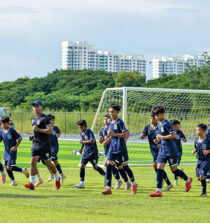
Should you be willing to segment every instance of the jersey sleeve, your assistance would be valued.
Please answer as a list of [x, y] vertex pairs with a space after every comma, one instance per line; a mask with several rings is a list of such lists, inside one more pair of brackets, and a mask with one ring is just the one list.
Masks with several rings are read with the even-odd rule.
[[1, 129], [0, 132], [0, 142], [3, 140], [2, 133]]
[[187, 139], [186, 138], [186, 137], [182, 131], [180, 131], [180, 134], [181, 138]]
[[99, 137], [103, 137], [103, 129], [101, 129], [99, 135]]
[[61, 133], [60, 129], [56, 126], [55, 131], [58, 135], [59, 134]]
[[196, 143], [197, 139], [195, 139], [194, 144], [194, 148], [197, 149]]
[[44, 121], [45, 127], [47, 127], [51, 125], [49, 118], [46, 116], [45, 115]]
[[94, 135], [92, 131], [90, 129], [89, 132], [89, 136], [90, 140], [96, 140]]
[[11, 129], [13, 130], [12, 133], [13, 137], [17, 140], [21, 139], [22, 137], [20, 134], [15, 131], [17, 130]]
[[120, 132], [127, 132], [128, 131], [125, 126], [124, 122], [121, 120], [120, 119], [119, 124], [118, 122]]
[[207, 144], [206, 147], [207, 145], [207, 150], [210, 150], [210, 138], [207, 138]]
[[148, 136], [148, 125], [146, 125], [142, 133], [143, 135]]
[[175, 131], [170, 123], [168, 122], [169, 123], [165, 123], [163, 126], [164, 132], [168, 132], [170, 134], [174, 133]]

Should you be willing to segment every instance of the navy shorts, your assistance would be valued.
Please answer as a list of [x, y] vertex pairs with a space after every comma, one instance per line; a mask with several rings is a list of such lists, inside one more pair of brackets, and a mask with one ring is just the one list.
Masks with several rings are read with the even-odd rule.
[[128, 155], [126, 152], [121, 154], [114, 154], [109, 152], [107, 155], [107, 160], [109, 161], [113, 161], [115, 162], [117, 166], [119, 166], [125, 163], [128, 163], [129, 160]]
[[202, 176], [206, 178], [208, 177], [208, 173], [210, 170], [210, 158], [209, 158], [205, 160], [198, 160], [197, 162], [196, 173], [196, 177]]
[[16, 162], [17, 154], [18, 153], [10, 151], [10, 153], [6, 155], [4, 155], [4, 166], [16, 166]]
[[16, 166], [16, 158], [13, 158], [12, 156], [10, 157], [9, 157], [5, 160], [4, 161], [4, 166]]
[[94, 168], [97, 164], [98, 162], [98, 155], [93, 155], [89, 157], [85, 157], [83, 156], [81, 160], [81, 164], [84, 165], [86, 165], [89, 161], [91, 163]]
[[177, 164], [177, 153], [170, 156], [166, 156], [162, 154], [159, 153], [157, 159], [157, 163], [167, 163], [167, 161], [169, 162], [169, 166], [176, 166]]
[[57, 156], [59, 149], [58, 147], [52, 147], [51, 150], [51, 160], [53, 161], [58, 160], [58, 156]]
[[157, 158], [159, 153], [159, 150], [155, 151], [157, 150], [151, 150], [151, 153], [153, 157], [153, 162], [157, 162]]
[[179, 165], [181, 161], [182, 156], [182, 152], [178, 152], [177, 155], [177, 164]]

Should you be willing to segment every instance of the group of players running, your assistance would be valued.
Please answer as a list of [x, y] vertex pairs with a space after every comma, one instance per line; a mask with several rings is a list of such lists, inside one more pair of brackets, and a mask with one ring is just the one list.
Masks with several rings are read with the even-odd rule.
[[[109, 107], [109, 112], [105, 115], [104, 120], [105, 127], [101, 129], [99, 136], [99, 141], [104, 147], [105, 154], [106, 158], [104, 164], [106, 168], [106, 173], [98, 164], [98, 151], [95, 137], [92, 131], [87, 128], [87, 123], [84, 119], [77, 122], [80, 132], [80, 137], [81, 148], [79, 151], [82, 156], [80, 167], [80, 183], [74, 186], [81, 189], [85, 188], [84, 182], [85, 176], [85, 167], [89, 161], [96, 171], [105, 178], [104, 184], [106, 187], [101, 193], [105, 195], [112, 194], [112, 174], [116, 180], [115, 189], [119, 189], [122, 184], [121, 177], [125, 183], [125, 190], [131, 189], [131, 194], [136, 194], [138, 185], [135, 181], [133, 172], [128, 164], [129, 160], [127, 147], [126, 144], [129, 137], [129, 132], [126, 128], [123, 121], [118, 117], [121, 108], [119, 104], [112, 103]], [[166, 191], [169, 191], [173, 187], [164, 169], [167, 162], [168, 162], [175, 179], [175, 185], [178, 185], [178, 177], [182, 178], [185, 182], [185, 192], [190, 191], [192, 183], [192, 178], [187, 176], [182, 170], [178, 169], [181, 160], [182, 152], [182, 148], [181, 141], [186, 142], [186, 137], [180, 129], [180, 122], [176, 120], [167, 121], [164, 117], [165, 110], [163, 106], [156, 105], [152, 110], [151, 115], [151, 124], [146, 125], [140, 139], [148, 137], [151, 153], [153, 157], [153, 166], [156, 172], [157, 180], [157, 189], [148, 196], [153, 197], [162, 197], [162, 191], [163, 181], [167, 183]], [[55, 124], [55, 118], [52, 114], [47, 116], [42, 113], [42, 104], [40, 100], [35, 100], [32, 105], [35, 114], [31, 119], [34, 134], [28, 139], [32, 141], [31, 157], [30, 182], [24, 185], [27, 189], [33, 190], [38, 187], [43, 183], [36, 164], [41, 161], [47, 167], [50, 172], [50, 176], [48, 181], [55, 179], [55, 189], [58, 190], [66, 177], [63, 173], [59, 163], [57, 155], [59, 148], [58, 139], [61, 133], [59, 129]], [[2, 117], [1, 120], [2, 129], [0, 131], [0, 141], [4, 141], [5, 148], [4, 157], [4, 165], [11, 182], [12, 187], [17, 185], [12, 171], [22, 172], [28, 179], [29, 175], [27, 168], [20, 168], [16, 166], [17, 150], [22, 138], [9, 124], [9, 117]], [[210, 129], [204, 124], [197, 124], [196, 131], [195, 148], [192, 153], [197, 153], [197, 157], [196, 178], [201, 181], [202, 189], [201, 196], [207, 196], [206, 189], [206, 180], [210, 174]], [[1, 182], [5, 183], [6, 176], [3, 165], [0, 162], [0, 171], [2, 175]], [[37, 181], [35, 184], [35, 177], [37, 177]]]

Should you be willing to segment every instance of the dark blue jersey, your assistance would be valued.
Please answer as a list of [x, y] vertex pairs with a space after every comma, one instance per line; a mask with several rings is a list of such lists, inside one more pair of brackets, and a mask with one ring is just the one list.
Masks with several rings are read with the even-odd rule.
[[177, 135], [176, 139], [173, 140], [175, 141], [177, 148], [178, 152], [182, 152], [182, 144], [181, 140], [182, 138], [186, 139], [186, 138], [182, 131], [181, 130], [177, 130], [179, 131], [176, 131], [176, 135]]
[[21, 139], [22, 137], [16, 132], [17, 131], [11, 128], [10, 128], [5, 132], [4, 129], [1, 129], [0, 132], [0, 141], [4, 141], [5, 150], [4, 155], [4, 160], [6, 160], [11, 154], [12, 152], [16, 157], [17, 151], [17, 150], [14, 152], [11, 151], [11, 148], [15, 146], [17, 144], [17, 140]]
[[[127, 147], [125, 141], [125, 139], [123, 138], [112, 136], [111, 135], [111, 139], [110, 148], [109, 146], [110, 153], [114, 154], [118, 154], [127, 153]], [[119, 133], [128, 132], [128, 131], [125, 126], [123, 121], [119, 118], [117, 118], [115, 122], [111, 122], [109, 128], [111, 130], [115, 133]]]
[[[166, 156], [170, 156], [177, 153], [178, 152], [177, 149], [176, 145], [173, 139], [165, 139], [167, 140], [162, 139], [161, 142], [161, 147], [159, 151], [159, 153]], [[159, 134], [163, 135], [161, 136], [166, 136], [171, 134], [175, 132], [171, 124], [168, 120], [164, 119], [160, 126], [160, 124], [158, 124]]]
[[[99, 134], [100, 137], [103, 137], [103, 141], [105, 141], [105, 137], [108, 136], [108, 132], [107, 134], [109, 127], [105, 127], [107, 128], [102, 128]], [[104, 150], [106, 156], [107, 154], [109, 149], [110, 143], [108, 143], [105, 147], [104, 145]]]
[[158, 151], [159, 149], [157, 147], [158, 145], [154, 143], [155, 138], [156, 140], [156, 135], [159, 133], [158, 128], [158, 126], [157, 126], [153, 129], [151, 124], [147, 124], [149, 125], [146, 125], [143, 132], [142, 131], [143, 135], [148, 136], [148, 138], [150, 146], [151, 151]]
[[196, 159], [197, 158], [198, 159], [204, 160], [208, 158], [209, 156], [210, 158], [210, 154], [205, 155], [203, 154], [203, 150], [210, 150], [210, 138], [205, 137], [201, 142], [199, 142], [197, 137], [195, 140], [195, 148], [197, 151]]
[[[84, 149], [83, 158], [88, 158], [92, 156], [93, 155], [99, 154], [98, 153], [98, 151], [96, 142], [92, 144], [88, 143], [84, 143]], [[90, 129], [86, 129], [85, 133], [80, 132], [81, 139], [84, 141], [93, 140], [97, 141], [96, 140], [95, 137], [93, 133]]]
[[[33, 115], [31, 119], [32, 125], [33, 127], [34, 125], [38, 126], [39, 129], [46, 129], [47, 126], [51, 125], [50, 122], [49, 118], [45, 115], [42, 112], [39, 117], [34, 116]], [[49, 134], [47, 134], [39, 132], [34, 131], [34, 137], [33, 141], [38, 142], [40, 144], [47, 144], [45, 143], [50, 144]]]
[[58, 142], [58, 138], [57, 138], [56, 134], [60, 134], [61, 133], [60, 129], [56, 126], [53, 126], [53, 134], [49, 134], [50, 139], [51, 147], [55, 147], [58, 148], [59, 146]]
[[210, 125], [207, 129], [207, 138], [210, 138]]

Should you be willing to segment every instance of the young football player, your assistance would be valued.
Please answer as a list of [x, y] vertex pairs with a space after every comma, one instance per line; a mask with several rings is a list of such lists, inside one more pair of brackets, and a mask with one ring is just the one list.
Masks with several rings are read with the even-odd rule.
[[28, 174], [27, 168], [20, 168], [16, 166], [17, 153], [17, 149], [20, 144], [22, 140], [22, 137], [13, 129], [9, 127], [9, 117], [6, 116], [1, 118], [2, 128], [0, 131], [0, 141], [4, 141], [5, 150], [4, 153], [4, 165], [6, 168], [9, 177], [11, 181], [10, 187], [11, 186], [17, 186], [17, 184], [14, 177], [13, 172], [14, 171], [23, 173], [28, 179], [29, 175], [29, 172]]
[[[187, 142], [187, 140], [185, 136], [181, 130], [180, 127], [180, 122], [177, 120], [171, 120], [170, 123], [172, 124], [174, 131], [175, 129], [176, 134], [176, 138], [174, 140], [176, 144], [178, 152], [177, 155], [177, 163], [179, 166], [181, 161], [182, 155], [182, 142]], [[175, 173], [174, 176], [175, 180], [174, 184], [177, 185], [178, 185], [178, 177]]]
[[[121, 176], [126, 184], [130, 184], [129, 183], [126, 172], [125, 171], [123, 165], [127, 166], [128, 160], [128, 154], [125, 140], [128, 136], [128, 131], [125, 127], [124, 122], [119, 118], [118, 117], [119, 111], [120, 113], [121, 108], [118, 104], [112, 103], [109, 108], [109, 114], [112, 120], [109, 127], [108, 133], [111, 137], [111, 141], [107, 157], [106, 173], [107, 187], [103, 192], [102, 190], [102, 194], [106, 195], [108, 194], [112, 194], [111, 185], [111, 175], [113, 166], [117, 166]], [[138, 185], [135, 183], [135, 179], [131, 170], [128, 175], [131, 179], [132, 190], [131, 194], [136, 194]]]
[[[101, 130], [99, 134], [99, 142], [104, 146], [104, 150], [106, 158], [105, 159], [104, 165], [106, 168], [107, 162], [107, 156], [111, 140], [111, 136], [108, 136], [109, 124], [111, 120], [111, 119], [108, 113], [104, 117], [104, 123], [105, 127], [101, 129]], [[115, 189], [121, 188], [120, 187], [122, 183], [122, 179], [121, 181], [119, 173], [115, 166], [113, 166], [112, 171], [112, 173], [116, 180]]]
[[33, 131], [34, 129], [34, 135], [30, 138], [33, 140], [31, 152], [31, 172], [30, 181], [29, 183], [24, 185], [26, 189], [34, 190], [35, 176], [38, 172], [37, 166], [37, 162], [42, 158], [50, 172], [54, 174], [55, 184], [55, 188], [57, 191], [60, 187], [60, 178], [57, 173], [55, 166], [51, 163], [51, 147], [50, 143], [49, 134], [53, 134], [53, 129], [48, 118], [45, 114], [42, 113], [43, 106], [40, 100], [35, 100], [32, 105], [33, 110], [35, 114], [31, 119], [32, 125]]
[[[156, 172], [157, 172], [157, 159], [160, 147], [160, 143], [158, 144], [157, 144], [153, 141], [155, 140], [157, 135], [159, 134], [158, 129], [158, 123], [156, 119], [155, 120], [155, 115], [152, 113], [151, 112], [150, 119], [151, 124], [146, 125], [143, 132], [142, 133], [141, 137], [140, 137], [142, 140], [146, 138], [146, 136], [148, 136], [148, 140], [150, 145], [150, 150], [153, 157], [153, 167]], [[165, 171], [163, 169], [163, 178], [167, 184], [167, 186], [165, 190], [168, 191], [172, 188], [173, 188], [173, 186], [170, 181]]]
[[172, 172], [178, 176], [186, 181], [185, 187], [185, 191], [188, 192], [191, 188], [192, 180], [193, 179], [188, 177], [185, 173], [177, 168], [177, 153], [178, 153], [176, 145], [173, 139], [174, 139], [176, 138], [176, 134], [172, 126], [169, 121], [164, 118], [165, 108], [162, 106], [158, 105], [153, 108], [152, 113], [154, 113], [156, 118], [159, 123], [158, 128], [159, 126], [159, 133], [156, 137], [155, 143], [157, 143], [158, 144], [161, 140], [161, 144], [157, 159], [157, 189], [151, 195], [150, 193], [150, 197], [162, 197], [162, 191], [161, 193], [164, 174], [164, 168], [167, 162], [168, 162]]
[[[63, 182], [66, 177], [63, 173], [63, 172], [59, 163], [58, 162], [58, 158], [57, 153], [58, 155], [59, 147], [58, 138], [60, 137], [61, 133], [60, 129], [56, 126], [54, 125], [55, 123], [55, 116], [51, 115], [48, 115], [48, 117], [53, 128], [53, 133], [48, 135], [50, 136], [51, 147], [51, 159], [54, 163], [56, 168], [60, 175], [60, 182], [63, 183]], [[53, 176], [52, 172], [48, 180], [49, 181], [50, 181], [54, 179], [54, 174]]]
[[[81, 144], [82, 145], [80, 150], [79, 151], [82, 156], [80, 167], [80, 183], [74, 186], [77, 188], [78, 188], [82, 189], [85, 188], [84, 182], [85, 176], [85, 168], [87, 163], [90, 162], [92, 165], [94, 170], [98, 171], [99, 174], [103, 176], [105, 176], [105, 173], [103, 169], [97, 165], [98, 161], [98, 150], [95, 137], [93, 133], [90, 129], [87, 128], [87, 123], [85, 120], [81, 120], [77, 122], [77, 123], [80, 130], [80, 134], [81, 138], [80, 142]], [[84, 153], [83, 151], [84, 148]]]
[[192, 151], [193, 154], [196, 153], [198, 154], [196, 156], [198, 160], [197, 163], [196, 172], [196, 176], [199, 181], [201, 181], [202, 191], [201, 196], [203, 197], [207, 196], [206, 187], [206, 181], [207, 175], [210, 170], [210, 137], [209, 139], [206, 135], [207, 126], [204, 124], [199, 124], [198, 126], [197, 124], [196, 133], [197, 137], [195, 140], [195, 150]]

